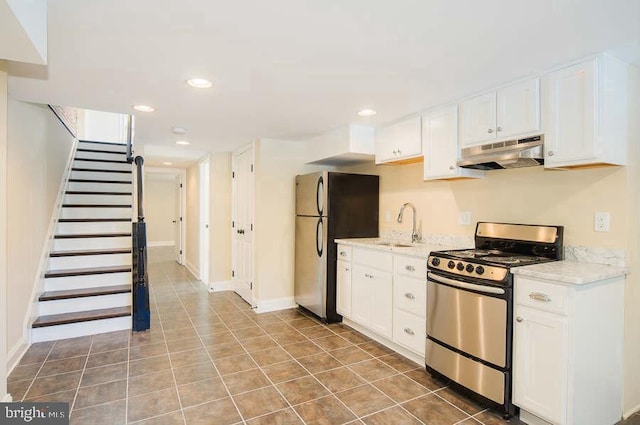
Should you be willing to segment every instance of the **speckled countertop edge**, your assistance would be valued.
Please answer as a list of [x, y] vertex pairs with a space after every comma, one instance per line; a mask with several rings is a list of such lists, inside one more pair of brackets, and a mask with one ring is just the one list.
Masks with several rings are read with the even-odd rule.
[[546, 263], [512, 268], [512, 273], [517, 276], [523, 276], [548, 280], [561, 283], [576, 285], [582, 285], [626, 275], [630, 273], [630, 269], [625, 267], [570, 261], [559, 261]]

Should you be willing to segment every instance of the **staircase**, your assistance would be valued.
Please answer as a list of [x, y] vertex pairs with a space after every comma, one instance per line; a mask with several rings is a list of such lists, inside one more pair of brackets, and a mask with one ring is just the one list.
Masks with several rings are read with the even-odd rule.
[[38, 298], [38, 310], [40, 315], [32, 324], [32, 341], [36, 342], [67, 338], [131, 328], [132, 244], [131, 232], [132, 224], [132, 166], [126, 160], [126, 145], [103, 142], [79, 141], [54, 236], [53, 248], [49, 255], [48, 270], [45, 274], [45, 292]]

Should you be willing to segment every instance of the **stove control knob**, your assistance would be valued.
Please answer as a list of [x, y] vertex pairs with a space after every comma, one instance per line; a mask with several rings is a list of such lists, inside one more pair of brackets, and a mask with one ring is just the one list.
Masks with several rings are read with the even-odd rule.
[[464, 270], [464, 264], [461, 262], [457, 263], [457, 267], [456, 265], [457, 270], [461, 271]]
[[474, 270], [474, 266], [471, 264], [467, 264], [466, 269], [466, 270], [468, 273], [472, 273]]
[[440, 263], [440, 259], [438, 258], [432, 258], [431, 265], [432, 263], [432, 265], [437, 267]]
[[483, 274], [485, 270], [483, 266], [480, 265], [476, 267], [475, 270], [477, 274], [481, 275]]
[[447, 263], [447, 267], [450, 269], [453, 269], [455, 266], [455, 262], [451, 260]]

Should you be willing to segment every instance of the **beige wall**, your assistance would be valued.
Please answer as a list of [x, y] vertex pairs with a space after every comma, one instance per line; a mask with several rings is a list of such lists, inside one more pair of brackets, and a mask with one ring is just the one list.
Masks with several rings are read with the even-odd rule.
[[186, 209], [185, 213], [186, 221], [186, 250], [185, 263], [190, 270], [197, 275], [199, 271], [199, 241], [200, 236], [198, 231], [199, 225], [199, 165], [196, 163], [187, 169], [186, 178]]
[[7, 188], [8, 221], [8, 244], [11, 248], [8, 253], [8, 284], [7, 299], [12, 300], [8, 304], [7, 343], [10, 350], [21, 343], [26, 331], [25, 324], [31, 303], [35, 284], [40, 282], [40, 263], [43, 258], [44, 249], [48, 248], [48, 231], [62, 179], [73, 145], [73, 138], [60, 123], [47, 106], [20, 102], [9, 98], [8, 111], [8, 162], [7, 173], [9, 184]]
[[150, 244], [159, 243], [175, 244], [176, 230], [177, 224], [172, 223], [173, 219], [177, 221], [176, 212], [178, 199], [176, 199], [176, 178], [174, 174], [146, 173], [144, 185], [145, 219], [147, 226], [147, 239]]
[[0, 60], [0, 401], [5, 401], [4, 398], [7, 393], [7, 323], [8, 319], [7, 314], [7, 224], [6, 220], [7, 214], [7, 107], [8, 100], [7, 89], [7, 79], [6, 62]]
[[231, 277], [231, 159], [231, 153], [211, 153], [210, 158], [210, 266], [209, 278], [212, 283], [217, 282], [229, 281]]

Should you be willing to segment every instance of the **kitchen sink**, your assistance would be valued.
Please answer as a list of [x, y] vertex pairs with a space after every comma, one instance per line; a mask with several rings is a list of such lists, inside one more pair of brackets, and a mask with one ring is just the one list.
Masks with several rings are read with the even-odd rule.
[[377, 245], [387, 246], [392, 247], [411, 247], [414, 245], [400, 243], [388, 242], [378, 242]]

